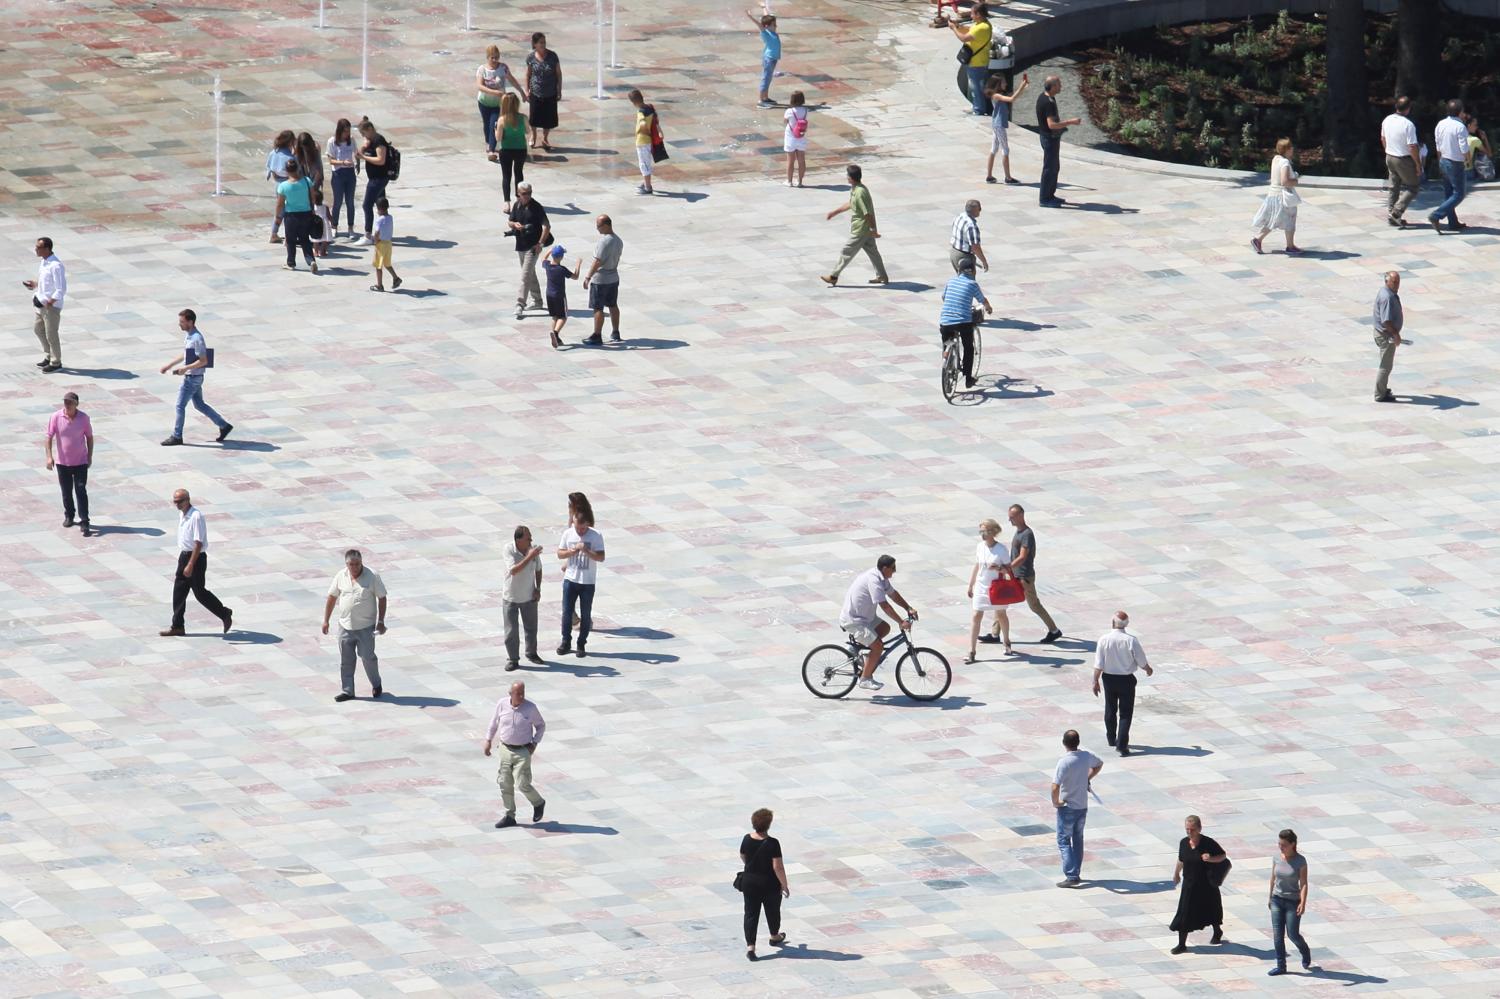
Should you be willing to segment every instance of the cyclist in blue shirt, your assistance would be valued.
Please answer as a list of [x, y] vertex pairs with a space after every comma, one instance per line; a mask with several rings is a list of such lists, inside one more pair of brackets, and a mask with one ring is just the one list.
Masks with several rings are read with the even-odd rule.
[[945, 344], [957, 335], [962, 340], [962, 366], [967, 388], [972, 388], [976, 383], [973, 371], [974, 329], [977, 316], [973, 307], [975, 303], [982, 303], [985, 314], [993, 314], [992, 306], [979, 287], [975, 278], [974, 264], [970, 261], [962, 265], [958, 274], [947, 282], [943, 292], [943, 303], [940, 318], [940, 333]]

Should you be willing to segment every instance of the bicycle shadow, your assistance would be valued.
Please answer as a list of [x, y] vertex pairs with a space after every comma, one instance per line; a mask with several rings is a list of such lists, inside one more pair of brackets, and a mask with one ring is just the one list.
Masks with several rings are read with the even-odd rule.
[[935, 709], [945, 711], [959, 710], [966, 707], [986, 707], [987, 703], [973, 700], [966, 695], [948, 696], [926, 701], [917, 701], [901, 695], [876, 694], [869, 699], [871, 703], [897, 707]]

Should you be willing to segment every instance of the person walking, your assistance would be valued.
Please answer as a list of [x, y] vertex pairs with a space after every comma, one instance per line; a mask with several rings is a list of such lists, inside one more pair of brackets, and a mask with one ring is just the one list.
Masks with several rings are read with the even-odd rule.
[[373, 246], [374, 212], [376, 204], [384, 195], [389, 182], [389, 143], [368, 118], [362, 118], [358, 128], [363, 143], [357, 153], [358, 158], [364, 165], [366, 176], [366, 187], [363, 200], [364, 238], [357, 246]]
[[743, 894], [744, 910], [744, 930], [747, 960], [757, 961], [756, 946], [761, 909], [765, 912], [767, 927], [770, 932], [769, 944], [782, 947], [787, 935], [781, 931], [781, 900], [791, 895], [784, 866], [781, 843], [768, 832], [775, 815], [769, 808], [759, 808], [751, 816], [752, 831], [743, 836], [738, 853], [744, 866], [741, 877], [736, 880]]
[[1456, 209], [1466, 196], [1465, 166], [1470, 150], [1468, 128], [1462, 120], [1463, 102], [1453, 98], [1446, 103], [1448, 115], [1437, 123], [1435, 130], [1435, 147], [1439, 157], [1439, 166], [1443, 183], [1444, 199], [1428, 216], [1429, 222], [1438, 234], [1444, 232], [1440, 220], [1446, 215], [1453, 230], [1458, 231], [1466, 227], [1459, 220]]
[[1039, 644], [1051, 644], [1056, 642], [1063, 634], [1041, 603], [1037, 594], [1035, 569], [1036, 543], [1034, 532], [1026, 523], [1024, 509], [1018, 504], [1010, 506], [1008, 513], [1009, 522], [1015, 529], [1011, 545], [1011, 569], [1017, 579], [1022, 582], [1028, 608], [1044, 623], [1048, 630]]
[[1299, 177], [1292, 165], [1293, 146], [1290, 139], [1282, 138], [1277, 141], [1269, 172], [1270, 186], [1252, 222], [1252, 227], [1258, 233], [1249, 241], [1257, 254], [1263, 254], [1262, 240], [1274, 229], [1285, 230], [1286, 253], [1294, 255], [1302, 251], [1294, 242], [1300, 196], [1295, 190]]
[[361, 551], [351, 548], [344, 553], [345, 567], [336, 574], [328, 588], [321, 630], [327, 636], [333, 611], [338, 610], [338, 644], [340, 653], [341, 691], [334, 700], [341, 703], [355, 698], [355, 660], [358, 655], [372, 688], [372, 697], [378, 699], [384, 694], [375, 647], [375, 636], [386, 634], [387, 591], [380, 576], [363, 565]]
[[532, 34], [532, 50], [526, 61], [525, 91], [529, 96], [531, 136], [530, 148], [538, 148], [537, 135], [541, 132], [541, 147], [550, 154], [550, 131], [558, 126], [558, 105], [562, 98], [563, 76], [558, 55], [546, 47], [546, 35], [540, 31]]
[[1400, 274], [1393, 270], [1385, 273], [1383, 286], [1376, 296], [1373, 309], [1374, 341], [1380, 352], [1379, 365], [1373, 401], [1388, 403], [1396, 401], [1396, 396], [1389, 390], [1388, 382], [1393, 369], [1396, 350], [1399, 345], [1411, 343], [1400, 336], [1404, 323], [1404, 312], [1399, 296]]
[[979, 523], [980, 538], [975, 551], [975, 562], [972, 568], [967, 593], [971, 600], [972, 612], [969, 653], [964, 662], [971, 664], [977, 659], [977, 643], [983, 619], [987, 611], [996, 614], [996, 627], [1004, 631], [1004, 651], [1008, 655], [1013, 653], [1009, 636], [1008, 614], [1005, 606], [991, 604], [989, 596], [990, 583], [1001, 578], [1010, 578], [1009, 560], [1005, 546], [999, 539], [1001, 527], [994, 519], [987, 519]]
[[1411, 99], [1405, 95], [1396, 99], [1393, 112], [1383, 119], [1380, 131], [1388, 177], [1389, 191], [1387, 202], [1388, 224], [1394, 227], [1405, 228], [1404, 214], [1412, 201], [1420, 192], [1421, 172], [1420, 148], [1416, 129], [1410, 118]]
[[302, 174], [301, 166], [295, 159], [286, 164], [288, 179], [277, 186], [277, 209], [284, 219], [286, 230], [286, 261], [283, 269], [296, 270], [296, 254], [298, 247], [302, 248], [305, 259], [312, 273], [317, 274], [319, 269], [313, 253], [312, 232], [315, 219], [311, 198], [312, 185]]
[[177, 536], [178, 557], [173, 580], [172, 607], [172, 620], [169, 627], [159, 632], [162, 637], [185, 637], [185, 621], [186, 599], [190, 591], [199, 604], [221, 620], [224, 634], [231, 630], [233, 613], [206, 587], [208, 537], [204, 517], [192, 504], [188, 490], [180, 488], [174, 491], [172, 502], [180, 514]]
[[331, 184], [334, 200], [331, 214], [336, 236], [337, 222], [341, 207], [345, 209], [348, 236], [351, 240], [355, 238], [354, 220], [357, 173], [356, 147], [352, 138], [352, 129], [348, 118], [340, 118], [336, 123], [334, 133], [329, 139], [325, 148], [325, 159], [332, 169]]
[[843, 270], [861, 250], [867, 254], [877, 274], [869, 283], [883, 285], [889, 283], [889, 278], [876, 242], [880, 236], [869, 189], [862, 183], [862, 170], [858, 165], [850, 164], [845, 170], [851, 188], [849, 199], [841, 206], [827, 213], [826, 218], [830, 220], [846, 211], [851, 212], [850, 237], [841, 252], [838, 263], [830, 274], [820, 276], [828, 286], [836, 286]]
[[948, 25], [955, 35], [969, 49], [969, 56], [965, 65], [973, 115], [991, 115], [991, 107], [985, 88], [990, 58], [990, 46], [993, 30], [988, 18], [988, 6], [981, 2], [973, 5], [970, 13], [971, 23], [968, 29], [960, 27], [956, 18], [948, 21]]
[[1309, 871], [1307, 861], [1298, 851], [1298, 835], [1291, 829], [1282, 829], [1278, 835], [1278, 854], [1272, 858], [1270, 877], [1268, 907], [1271, 913], [1272, 932], [1277, 964], [1268, 973], [1269, 977], [1286, 974], [1286, 937], [1289, 937], [1300, 953], [1303, 970], [1311, 969], [1312, 965], [1310, 949], [1300, 932], [1300, 921], [1305, 912], [1309, 889]]
[[793, 179], [795, 170], [795, 187], [804, 188], [806, 166], [807, 134], [810, 124], [809, 118], [810, 112], [805, 105], [805, 93], [797, 89], [790, 94], [789, 105], [784, 113], [784, 140], [783, 147], [787, 157], [787, 167], [786, 186], [794, 187]]
[[757, 27], [763, 47], [761, 74], [759, 88], [759, 107], [764, 109], [776, 106], [769, 95], [769, 87], [773, 78], [776, 66], [781, 56], [782, 47], [775, 16], [768, 13], [758, 17], [746, 9], [746, 16]]
[[[292, 130], [283, 130], [274, 138], [272, 150], [268, 154], [266, 162], [266, 178], [273, 183], [273, 194], [288, 177], [285, 165], [296, 160], [296, 136]], [[279, 234], [283, 219], [279, 200], [273, 216], [273, 225], [269, 242], [273, 244], [282, 243], [282, 238]]]
[[1135, 674], [1137, 669], [1143, 669], [1148, 677], [1154, 673], [1137, 638], [1126, 631], [1130, 619], [1125, 611], [1117, 611], [1111, 622], [1111, 629], [1098, 639], [1096, 645], [1096, 660], [1092, 686], [1094, 696], [1099, 697], [1102, 679], [1105, 699], [1104, 721], [1107, 743], [1123, 757], [1131, 755], [1129, 747], [1137, 681]]
[[517, 197], [508, 214], [509, 233], [515, 240], [520, 269], [520, 276], [517, 294], [515, 319], [523, 318], [528, 297], [534, 310], [544, 308], [536, 267], [550, 231], [550, 221], [544, 207], [533, 198], [532, 184], [523, 181], [516, 187]]
[[602, 334], [605, 311], [608, 310], [612, 329], [610, 340], [614, 344], [621, 341], [620, 314], [618, 299], [620, 281], [618, 269], [623, 252], [623, 240], [614, 232], [610, 216], [601, 213], [596, 219], [596, 230], [600, 235], [593, 252], [593, 258], [589, 271], [583, 278], [583, 287], [589, 294], [589, 306], [593, 314], [593, 334], [582, 342], [597, 346], [603, 344]]
[[1064, 199], [1057, 197], [1056, 192], [1060, 170], [1060, 151], [1061, 139], [1067, 128], [1081, 123], [1081, 118], [1060, 119], [1056, 98], [1063, 88], [1060, 76], [1052, 75], [1045, 78], [1043, 90], [1036, 101], [1036, 111], [1038, 122], [1038, 132], [1043, 154], [1043, 161], [1039, 194], [1039, 205], [1043, 207], [1059, 207], [1066, 203]]
[[955, 219], [950, 230], [950, 262], [956, 275], [962, 272], [965, 266], [972, 270], [976, 263], [986, 272], [989, 268], [981, 242], [981, 235], [978, 220], [982, 210], [981, 201], [970, 198], [965, 204], [964, 210]]
[[594, 516], [589, 501], [581, 494], [570, 495], [571, 523], [561, 534], [556, 556], [566, 563], [562, 585], [561, 640], [556, 652], [561, 655], [571, 652], [571, 633], [575, 605], [579, 608], [579, 622], [576, 653], [579, 658], [587, 656], [586, 643], [592, 628], [592, 612], [599, 564], [605, 560], [605, 546], [602, 534], [594, 528]]
[[646, 103], [640, 90], [632, 89], [627, 96], [630, 103], [635, 109], [634, 140], [639, 170], [643, 180], [637, 189], [640, 195], [654, 195], [652, 180], [655, 158], [654, 152], [656, 137], [659, 133], [659, 124], [654, 106]]
[[533, 806], [532, 823], [538, 823], [542, 819], [546, 803], [532, 784], [532, 760], [546, 730], [546, 724], [536, 705], [525, 697], [525, 683], [517, 681], [511, 685], [508, 696], [499, 701], [489, 725], [483, 748], [485, 757], [491, 756], [494, 743], [498, 736], [501, 748], [497, 781], [500, 786], [505, 813], [494, 828], [515, 827], [515, 792], [517, 788]]
[[23, 287], [33, 292], [32, 303], [35, 310], [34, 332], [44, 352], [44, 358], [35, 365], [48, 374], [62, 368], [62, 354], [60, 342], [60, 316], [66, 294], [67, 283], [65, 266], [55, 254], [53, 242], [49, 236], [38, 237], [34, 245], [34, 253], [40, 260], [37, 279], [23, 281]]
[[83, 537], [91, 536], [87, 488], [87, 479], [94, 448], [94, 438], [90, 418], [78, 408], [79, 396], [70, 390], [63, 397], [62, 408], [49, 418], [44, 445], [47, 470], [56, 469], [62, 496], [65, 518], [62, 527], [71, 528], [78, 516]]
[[1173, 885], [1182, 885], [1175, 916], [1169, 928], [1178, 934], [1178, 943], [1170, 952], [1175, 955], [1185, 952], [1187, 935], [1211, 925], [1214, 931], [1210, 944], [1222, 943], [1223, 908], [1219, 885], [1223, 878], [1216, 866], [1227, 862], [1227, 854], [1215, 840], [1203, 834], [1200, 817], [1190, 814], [1184, 821], [1185, 835], [1179, 843], [1179, 854], [1173, 877]]
[[486, 48], [486, 61], [476, 68], [477, 105], [481, 120], [482, 135], [487, 148], [487, 159], [493, 162], [498, 160], [496, 123], [500, 115], [502, 98], [507, 94], [506, 86], [507, 80], [524, 97], [526, 93], [507, 65], [501, 61], [499, 45], [491, 44]]
[[1001, 154], [1005, 185], [1016, 185], [1020, 183], [1011, 173], [1009, 155], [1008, 128], [1014, 111], [1013, 104], [1029, 86], [1029, 74], [1023, 73], [1020, 85], [1012, 93], [1008, 93], [1004, 77], [998, 74], [990, 79], [986, 91], [993, 107], [992, 116], [992, 143], [986, 167], [986, 183], [998, 183], [997, 178], [993, 174], [996, 154]]
[[986, 315], [993, 312], [991, 304], [977, 283], [972, 259], [944, 286], [940, 320], [940, 335], [945, 346], [955, 337], [960, 337], [962, 348], [962, 365], [966, 388], [972, 388], [977, 382], [973, 368], [974, 342], [976, 318], [975, 305], [982, 304]]
[[182, 377], [175, 406], [175, 422], [172, 434], [161, 442], [162, 446], [182, 446], [186, 407], [189, 403], [218, 427], [219, 431], [216, 441], [223, 442], [233, 430], [233, 425], [224, 420], [203, 398], [204, 371], [212, 364], [212, 356], [201, 333], [196, 327], [196, 313], [191, 309], [183, 309], [178, 314], [179, 328], [184, 334], [183, 354], [180, 361], [175, 357], [160, 368], [160, 373], [165, 374], [170, 368], [173, 375]]
[[1065, 751], [1057, 763], [1051, 788], [1051, 800], [1056, 813], [1056, 831], [1064, 878], [1056, 886], [1064, 888], [1077, 888], [1081, 886], [1081, 869], [1084, 857], [1084, 832], [1092, 780], [1102, 769], [1103, 762], [1089, 751], [1080, 748], [1080, 737], [1078, 731], [1070, 729], [1063, 734], [1062, 740]]
[[512, 206], [511, 194], [513, 178], [518, 189], [524, 178], [524, 169], [527, 158], [527, 116], [520, 112], [520, 95], [507, 93], [501, 98], [497, 120], [498, 159], [502, 169], [502, 191], [504, 202], [503, 210], [509, 212]]
[[507, 547], [505, 554], [510, 564], [502, 604], [503, 640], [507, 655], [506, 671], [513, 671], [519, 668], [520, 630], [524, 628], [527, 660], [534, 664], [544, 664], [538, 653], [538, 610], [543, 574], [541, 557], [543, 547], [534, 544], [528, 527], [522, 525], [515, 528], [512, 541]]

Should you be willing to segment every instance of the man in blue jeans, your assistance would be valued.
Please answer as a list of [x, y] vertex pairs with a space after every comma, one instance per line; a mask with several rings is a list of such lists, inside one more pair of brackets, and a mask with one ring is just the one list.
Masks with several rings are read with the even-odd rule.
[[1056, 810], [1057, 836], [1064, 878], [1056, 884], [1064, 889], [1081, 887], [1081, 868], [1084, 852], [1084, 832], [1091, 781], [1102, 769], [1102, 761], [1091, 753], [1081, 749], [1079, 732], [1070, 729], [1063, 734], [1062, 740], [1066, 751], [1058, 761], [1051, 789], [1052, 804]]
[[988, 116], [992, 113], [990, 101], [985, 91], [985, 86], [988, 74], [993, 29], [988, 19], [987, 6], [983, 3], [974, 3], [971, 12], [971, 26], [967, 29], [960, 27], [955, 20], [949, 21], [949, 27], [957, 38], [964, 43], [970, 53], [966, 66], [968, 89], [973, 114]]
[[1437, 124], [1435, 130], [1435, 144], [1444, 190], [1444, 199], [1429, 216], [1429, 222], [1438, 233], [1442, 233], [1441, 220], [1445, 215], [1454, 231], [1464, 228], [1456, 213], [1456, 207], [1465, 199], [1465, 164], [1469, 151], [1469, 137], [1467, 127], [1460, 117], [1464, 107], [1460, 100], [1452, 99], [1447, 102], [1448, 116]]
[[183, 444], [183, 433], [186, 407], [190, 401], [196, 409], [218, 427], [219, 433], [216, 440], [222, 443], [234, 428], [203, 400], [204, 371], [210, 366], [209, 351], [201, 334], [196, 328], [196, 313], [191, 309], [183, 309], [179, 314], [179, 328], [184, 334], [184, 346], [181, 360], [174, 358], [159, 369], [164, 374], [172, 368], [172, 374], [183, 377], [176, 403], [174, 428], [172, 434], [160, 443], [164, 446], [178, 446]]

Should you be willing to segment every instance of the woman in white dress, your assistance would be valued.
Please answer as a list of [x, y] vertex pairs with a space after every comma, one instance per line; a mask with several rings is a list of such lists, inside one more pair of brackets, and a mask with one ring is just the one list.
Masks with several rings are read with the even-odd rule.
[[989, 598], [990, 583], [1001, 576], [1010, 577], [1008, 550], [999, 540], [1000, 526], [994, 519], [986, 519], [979, 524], [980, 539], [976, 546], [975, 557], [968, 588], [973, 613], [971, 625], [970, 650], [964, 662], [973, 664], [976, 660], [976, 645], [985, 613], [993, 610], [1004, 641], [1005, 652], [1009, 655], [1013, 651], [1010, 643], [1008, 614], [1005, 607], [991, 604]]
[[1293, 169], [1290, 158], [1293, 150], [1291, 139], [1283, 138], [1278, 140], [1270, 169], [1270, 187], [1252, 223], [1258, 234], [1250, 240], [1257, 255], [1263, 253], [1262, 240], [1274, 229], [1282, 229], [1285, 233], [1287, 254], [1296, 254], [1302, 251], [1294, 242], [1298, 206], [1301, 200], [1295, 189], [1298, 181], [1298, 173]]
[[787, 156], [786, 167], [786, 186], [793, 187], [794, 168], [796, 175], [796, 187], [802, 187], [805, 174], [805, 154], [807, 147], [806, 133], [809, 125], [808, 110], [805, 106], [805, 96], [802, 91], [794, 91], [790, 97], [790, 104], [784, 114], [784, 150]]

